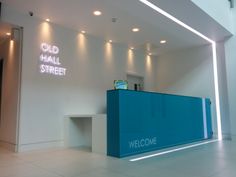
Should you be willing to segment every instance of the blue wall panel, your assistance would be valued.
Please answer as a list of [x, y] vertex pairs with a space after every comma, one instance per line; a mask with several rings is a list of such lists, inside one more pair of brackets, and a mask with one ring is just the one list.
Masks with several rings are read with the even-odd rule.
[[[202, 104], [202, 98], [190, 97], [165, 94], [146, 92], [140, 92], [128, 90], [112, 90], [107, 92], [107, 116], [108, 114], [107, 123], [108, 129], [107, 150], [108, 148], [107, 154], [116, 157], [123, 157], [149, 151], [196, 141], [204, 139], [203, 109]], [[208, 138], [212, 138], [210, 107], [210, 100], [206, 98], [207, 131]]]

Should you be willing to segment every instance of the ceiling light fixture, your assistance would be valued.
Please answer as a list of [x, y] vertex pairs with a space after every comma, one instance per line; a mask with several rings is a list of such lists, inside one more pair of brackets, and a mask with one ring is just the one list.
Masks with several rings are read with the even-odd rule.
[[218, 70], [217, 65], [218, 67], [217, 61], [216, 42], [213, 40], [209, 38], [200, 32], [191, 27], [173, 16], [155, 5], [147, 0], [138, 0], [141, 2], [152, 9], [168, 18], [181, 26], [197, 35], [212, 44], [213, 63], [214, 81], [215, 92], [216, 110], [217, 124], [217, 128], [218, 140], [222, 140], [222, 131], [221, 116], [220, 103], [219, 84]]
[[82, 29], [81, 33], [84, 34], [87, 32], [83, 30]]
[[114, 41], [110, 40], [107, 42], [111, 43]]
[[132, 31], [135, 32], [139, 32], [141, 30], [138, 28], [133, 28]]
[[164, 44], [168, 41], [165, 40], [161, 40], [160, 43], [162, 44]]
[[45, 20], [48, 22], [50, 22], [50, 19], [48, 18]]
[[7, 32], [6, 35], [9, 36], [12, 34], [9, 32]]
[[102, 15], [102, 12], [101, 11], [95, 11], [92, 13], [96, 16], [98, 16]]
[[131, 50], [134, 50], [134, 47], [130, 47]]

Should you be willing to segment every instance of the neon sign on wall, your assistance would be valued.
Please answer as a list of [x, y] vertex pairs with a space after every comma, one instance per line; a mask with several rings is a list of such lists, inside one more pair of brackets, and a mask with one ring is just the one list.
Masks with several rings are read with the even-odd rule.
[[50, 74], [52, 75], [65, 76], [66, 74], [66, 68], [62, 67], [62, 65], [60, 61], [59, 54], [60, 50], [58, 46], [52, 45], [46, 43], [42, 43], [40, 47], [41, 52], [40, 57], [40, 64], [39, 69], [40, 67], [40, 73]]

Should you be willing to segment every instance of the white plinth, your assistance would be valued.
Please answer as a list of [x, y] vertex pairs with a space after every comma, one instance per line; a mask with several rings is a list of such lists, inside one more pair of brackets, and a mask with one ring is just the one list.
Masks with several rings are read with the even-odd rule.
[[107, 150], [107, 131], [106, 114], [83, 115], [82, 115], [77, 114], [79, 115], [69, 115], [65, 116], [65, 130], [64, 135], [65, 147], [83, 147], [81, 146], [91, 147], [92, 151], [97, 153], [106, 154]]

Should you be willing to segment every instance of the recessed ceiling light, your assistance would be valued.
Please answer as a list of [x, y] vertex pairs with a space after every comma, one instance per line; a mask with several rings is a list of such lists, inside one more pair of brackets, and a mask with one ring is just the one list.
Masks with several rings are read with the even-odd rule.
[[7, 32], [6, 35], [9, 36], [12, 34], [9, 32]]
[[81, 33], [84, 34], [87, 32], [83, 30], [82, 29]]
[[48, 18], [45, 20], [48, 22], [50, 22], [50, 19]]
[[141, 30], [138, 28], [133, 28], [132, 30], [133, 32], [137, 32]]
[[100, 11], [95, 11], [92, 13], [96, 16], [99, 16], [103, 13]]
[[165, 40], [161, 40], [160, 43], [162, 44], [164, 44], [168, 41]]

